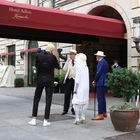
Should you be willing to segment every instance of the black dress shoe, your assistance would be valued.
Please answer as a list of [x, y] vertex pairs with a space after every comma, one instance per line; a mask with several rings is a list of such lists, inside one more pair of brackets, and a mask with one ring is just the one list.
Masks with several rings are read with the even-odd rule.
[[74, 108], [71, 108], [72, 115], [76, 115], [75, 114]]
[[75, 111], [74, 112], [73, 110], [72, 115], [75, 115]]
[[64, 113], [63, 111], [61, 115], [64, 115], [68, 113], [64, 111]]

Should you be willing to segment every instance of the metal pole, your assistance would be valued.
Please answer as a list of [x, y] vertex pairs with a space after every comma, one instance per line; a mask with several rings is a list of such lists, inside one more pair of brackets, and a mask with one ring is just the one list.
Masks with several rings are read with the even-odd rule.
[[94, 87], [94, 118], [96, 115], [96, 87]]

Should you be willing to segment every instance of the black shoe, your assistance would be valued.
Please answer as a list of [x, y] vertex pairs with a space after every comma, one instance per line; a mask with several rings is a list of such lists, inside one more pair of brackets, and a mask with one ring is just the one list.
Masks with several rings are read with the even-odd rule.
[[68, 113], [64, 111], [64, 113], [63, 111], [61, 115], [64, 115]]
[[72, 115], [76, 115], [75, 114], [74, 108], [71, 108]]

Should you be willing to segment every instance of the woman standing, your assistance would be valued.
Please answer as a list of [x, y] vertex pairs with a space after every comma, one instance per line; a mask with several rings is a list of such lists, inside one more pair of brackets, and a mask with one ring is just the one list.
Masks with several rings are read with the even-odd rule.
[[75, 110], [75, 119], [74, 124], [76, 124], [83, 123], [85, 120], [85, 113], [87, 109], [88, 105], [89, 97], [89, 72], [86, 61], [87, 59], [86, 55], [82, 53], [80, 53], [76, 55], [76, 75], [75, 80], [74, 93], [72, 101], [73, 106]]

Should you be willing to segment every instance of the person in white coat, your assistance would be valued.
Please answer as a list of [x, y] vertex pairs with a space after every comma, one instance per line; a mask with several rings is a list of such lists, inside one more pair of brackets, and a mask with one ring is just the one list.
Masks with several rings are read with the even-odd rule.
[[89, 72], [86, 61], [87, 59], [86, 55], [82, 53], [80, 53], [76, 55], [76, 73], [75, 80], [74, 93], [73, 97], [72, 102], [75, 112], [75, 119], [74, 124], [76, 124], [83, 123], [85, 120], [85, 114], [88, 106], [89, 98]]

